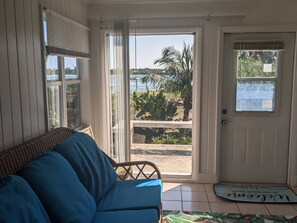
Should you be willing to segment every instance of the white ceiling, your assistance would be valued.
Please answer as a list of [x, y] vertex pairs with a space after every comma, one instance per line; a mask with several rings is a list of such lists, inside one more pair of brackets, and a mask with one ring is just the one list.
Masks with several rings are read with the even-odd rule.
[[83, 0], [86, 2], [92, 4], [151, 4], [155, 4], [174, 3], [192, 3], [209, 2], [227, 2], [234, 1], [232, 2], [241, 1], [250, 1], [248, 0]]

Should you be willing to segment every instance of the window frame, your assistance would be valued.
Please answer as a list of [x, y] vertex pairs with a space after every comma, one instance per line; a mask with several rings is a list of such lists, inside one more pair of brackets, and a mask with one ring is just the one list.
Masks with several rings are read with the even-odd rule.
[[[78, 84], [80, 90], [79, 91], [79, 125], [73, 129], [77, 129], [81, 128], [82, 124], [82, 119], [81, 108], [82, 110], [81, 101], [82, 96], [81, 91], [82, 84], [81, 81], [81, 76], [82, 71], [81, 67], [82, 63], [82, 59], [77, 57], [73, 57], [71, 58], [75, 58], [77, 63], [78, 69], [77, 79], [66, 79], [65, 74], [65, 64], [64, 62], [66, 57], [70, 57], [68, 56], [51, 54], [47, 56], [57, 56], [58, 64], [58, 68], [59, 72], [58, 73], [59, 77], [58, 80], [47, 80], [47, 77], [45, 77], [46, 82], [46, 86], [47, 108], [47, 126], [49, 130], [50, 128], [49, 117], [49, 110], [48, 91], [48, 87], [53, 86], [59, 86], [60, 90], [60, 96], [59, 94], [60, 102], [60, 112], [61, 110], [60, 119], [60, 125], [55, 127], [68, 127], [67, 106], [67, 97], [66, 90], [68, 85], [77, 84]], [[45, 63], [45, 65], [45, 71], [47, 68]]]
[[[281, 74], [282, 66], [283, 52], [281, 51], [278, 52], [278, 58], [276, 72], [276, 76], [274, 77], [268, 77], [264, 78], [252, 77], [243, 78], [237, 76], [238, 69], [237, 65], [238, 61], [238, 57], [237, 52], [239, 51], [234, 51], [233, 56], [233, 60], [237, 62], [234, 63], [233, 71], [234, 75], [233, 76], [233, 88], [232, 115], [245, 115], [266, 116], [267, 114], [272, 115], [279, 115], [280, 109], [280, 99], [282, 72]], [[272, 111], [262, 110], [237, 110], [236, 106], [237, 104], [237, 81], [239, 80], [243, 80], [268, 81], [274, 81], [275, 83], [275, 91], [274, 100], [275, 100], [273, 109]]]

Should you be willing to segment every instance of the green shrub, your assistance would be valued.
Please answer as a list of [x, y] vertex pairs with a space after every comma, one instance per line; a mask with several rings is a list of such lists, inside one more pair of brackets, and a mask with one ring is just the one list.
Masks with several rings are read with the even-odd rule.
[[168, 101], [165, 97], [163, 93], [163, 91], [159, 91], [156, 95], [155, 92], [151, 93], [148, 91], [144, 93], [138, 93], [134, 92], [133, 95], [133, 100], [131, 104], [133, 105], [137, 114], [136, 117], [142, 120], [163, 120], [167, 121], [172, 120], [172, 119], [177, 113], [177, 106], [172, 102]]
[[152, 137], [152, 143], [155, 144], [172, 144], [187, 145], [191, 145], [192, 143], [192, 137], [185, 135], [180, 136], [178, 132], [170, 132], [168, 133], [164, 133], [161, 135], [156, 137]]

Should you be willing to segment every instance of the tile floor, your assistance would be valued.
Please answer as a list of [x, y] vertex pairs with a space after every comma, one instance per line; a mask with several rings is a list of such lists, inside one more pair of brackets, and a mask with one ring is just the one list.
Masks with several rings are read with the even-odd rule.
[[[188, 211], [211, 212], [232, 213], [253, 214], [278, 215], [297, 216], [297, 205], [283, 204], [264, 204], [238, 203], [224, 200], [217, 197], [216, 196], [213, 191], [212, 184], [199, 184], [177, 183], [166, 183], [166, 181], [163, 185], [163, 202], [162, 200], [164, 210], [179, 210]], [[297, 193], [297, 187], [291, 188]]]

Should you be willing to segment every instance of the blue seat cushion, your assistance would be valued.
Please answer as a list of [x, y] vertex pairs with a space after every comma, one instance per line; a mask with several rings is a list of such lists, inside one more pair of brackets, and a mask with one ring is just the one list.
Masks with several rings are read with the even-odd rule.
[[56, 146], [55, 151], [56, 151], [66, 158], [71, 165], [80, 180], [93, 197], [97, 204], [106, 195], [116, 181], [116, 174], [113, 167], [106, 156], [98, 147], [93, 139], [89, 135], [82, 133], [77, 132], [71, 136], [66, 140], [60, 144]]
[[95, 214], [96, 209], [96, 205], [94, 200], [90, 194], [81, 183], [74, 171], [66, 159], [56, 152], [48, 152], [37, 159], [27, 164], [21, 172], [20, 174], [31, 186], [41, 201], [52, 222], [60, 223], [61, 222], [65, 223], [70, 222], [91, 222]]
[[115, 211], [97, 212], [92, 223], [158, 223], [158, 213], [156, 209], [145, 209], [143, 210], [131, 210], [119, 211]]
[[18, 176], [12, 175], [5, 178], [1, 179], [0, 184], [0, 222], [3, 223], [16, 223], [14, 222], [23, 223], [39, 222], [42, 223], [50, 223], [50, 220], [46, 212], [39, 199], [30, 186], [24, 179]]
[[151, 209], [156, 209], [159, 217], [161, 207], [162, 181], [158, 179], [156, 180], [135, 180], [117, 181], [111, 190], [107, 195], [97, 206], [97, 211], [107, 211], [128, 210]]

